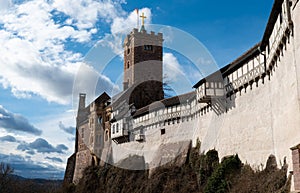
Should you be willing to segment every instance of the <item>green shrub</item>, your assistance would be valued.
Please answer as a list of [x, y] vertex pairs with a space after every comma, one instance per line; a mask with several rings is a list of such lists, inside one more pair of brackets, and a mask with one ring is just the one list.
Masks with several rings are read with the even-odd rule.
[[233, 175], [240, 171], [242, 164], [237, 154], [236, 156], [231, 156], [224, 158], [219, 166], [214, 170], [212, 174], [208, 179], [207, 184], [204, 190], [205, 193], [222, 193], [229, 192], [231, 184], [230, 180]]

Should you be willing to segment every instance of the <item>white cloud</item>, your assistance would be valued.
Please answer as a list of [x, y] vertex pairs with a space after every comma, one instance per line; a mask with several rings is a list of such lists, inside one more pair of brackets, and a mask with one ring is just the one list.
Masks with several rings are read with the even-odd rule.
[[[129, 32], [127, 31], [137, 27], [137, 13], [134, 11], [133, 11], [126, 17], [118, 17], [114, 19], [112, 24], [111, 27], [111, 33], [114, 34], [119, 33], [123, 33], [125, 32], [126, 34]], [[151, 10], [148, 8], [143, 8], [139, 10], [139, 15], [141, 15], [141, 13], [144, 13], [147, 18], [145, 20], [145, 24], [150, 24], [152, 19], [152, 17]], [[140, 24], [141, 26], [141, 21]]]
[[35, 135], [41, 135], [42, 131], [31, 124], [26, 118], [19, 114], [17, 114], [10, 112], [0, 105], [0, 128], [2, 128], [6, 130], [8, 132], [16, 133], [21, 132], [27, 133]]
[[194, 76], [189, 76], [194, 73], [195, 73], [197, 69], [191, 67], [185, 63], [183, 67], [182, 63], [181, 65], [175, 55], [172, 53], [164, 53], [163, 56], [163, 69], [165, 73], [164, 76], [164, 83], [166, 83], [169, 88], [173, 90], [173, 92], [166, 94], [177, 95], [178, 95], [186, 93], [192, 91], [193, 83], [195, 82], [191, 82], [193, 77]]
[[[111, 25], [111, 34], [106, 34], [104, 38], [98, 42], [98, 46], [99, 45], [110, 48], [113, 52], [121, 57], [123, 57], [123, 49], [122, 44], [123, 46], [123, 40], [124, 36], [128, 34], [133, 28], [137, 28], [137, 17], [139, 17], [143, 13], [148, 18], [144, 21], [146, 25], [151, 23], [152, 18], [152, 14], [150, 9], [148, 8], [143, 8], [139, 10], [139, 14], [138, 16], [135, 10], [131, 12], [126, 16], [122, 16], [113, 18], [113, 21]], [[141, 25], [141, 21], [140, 24], [138, 25]]]
[[181, 65], [179, 63], [176, 57], [171, 53], [164, 53], [163, 56], [163, 67], [165, 74], [166, 78], [170, 81], [172, 82], [177, 81], [180, 77], [185, 76], [185, 74], [183, 70]]
[[12, 1], [10, 0], [0, 0], [0, 14], [3, 13], [5, 13], [12, 5]]
[[[57, 103], [66, 104], [70, 102], [74, 79], [83, 60], [82, 54], [66, 50], [66, 45], [70, 40], [79, 43], [85, 43], [91, 40], [92, 35], [98, 31], [95, 27], [95, 23], [100, 19], [112, 22], [113, 18], [117, 18], [124, 13], [118, 4], [113, 1], [104, 1], [100, 2], [93, 0], [56, 0], [52, 1], [30, 0], [14, 6], [0, 17], [0, 25], [4, 26], [0, 28], [0, 53], [5, 53], [0, 55], [0, 83], [5, 88], [10, 88], [12, 92], [16, 97], [23, 98], [29, 98], [34, 94], [40, 96], [48, 101]], [[55, 21], [55, 14], [63, 14], [69, 17], [63, 24]], [[1, 0], [0, 5], [5, 3]]]
[[74, 136], [75, 134], [76, 128], [72, 126], [66, 126], [61, 122], [63, 121], [60, 121], [58, 127], [59, 125], [59, 128], [65, 132]]
[[121, 8], [119, 4], [123, 2], [117, 1], [117, 2], [105, 0], [104, 1], [86, 0], [54, 0], [53, 3], [53, 8], [57, 9], [57, 10], [65, 13], [66, 15], [70, 16], [73, 20], [73, 24], [77, 26], [80, 29], [87, 29], [92, 28], [99, 18], [104, 19], [107, 23], [111, 22], [114, 18], [118, 17], [121, 15], [125, 15], [125, 13]]

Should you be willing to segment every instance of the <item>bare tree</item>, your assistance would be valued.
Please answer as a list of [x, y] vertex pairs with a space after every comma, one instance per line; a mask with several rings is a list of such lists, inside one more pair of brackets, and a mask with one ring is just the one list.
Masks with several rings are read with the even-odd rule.
[[0, 164], [0, 192], [3, 193], [9, 192], [10, 185], [11, 181], [11, 174], [13, 174], [13, 168], [8, 164], [6, 164], [2, 162]]
[[174, 96], [175, 95], [177, 94], [175, 92], [170, 85], [171, 83], [169, 79], [168, 81], [168, 78], [166, 74], [164, 74], [163, 81], [164, 99], [165, 98], [169, 98]]

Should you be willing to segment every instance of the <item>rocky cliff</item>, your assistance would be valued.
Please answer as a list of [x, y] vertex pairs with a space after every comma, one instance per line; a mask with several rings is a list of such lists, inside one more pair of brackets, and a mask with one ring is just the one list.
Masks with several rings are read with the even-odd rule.
[[[290, 184], [290, 176], [287, 177], [287, 165], [277, 166], [275, 157], [271, 155], [268, 159], [264, 170], [260, 171], [254, 170], [248, 165], [242, 163], [237, 155], [227, 156], [220, 161], [217, 151], [213, 150], [209, 151], [205, 154], [199, 154], [200, 143], [196, 148], [189, 148], [185, 155], [179, 155], [178, 159], [152, 170], [150, 175], [148, 170], [128, 170], [109, 165], [102, 167], [88, 167], [85, 171], [83, 177], [76, 186], [72, 184], [66, 185], [61, 192], [78, 193], [84, 192], [89, 193], [110, 193], [120, 192], [124, 193], [143, 192], [147, 193], [162, 192], [166, 193], [171, 192], [202, 192], [206, 193], [225, 192], [260, 192], [264, 193], [275, 192], [289, 192]], [[127, 165], [127, 168], [139, 166], [141, 168], [147, 168], [147, 164], [142, 156], [132, 156], [122, 160], [119, 164]]]

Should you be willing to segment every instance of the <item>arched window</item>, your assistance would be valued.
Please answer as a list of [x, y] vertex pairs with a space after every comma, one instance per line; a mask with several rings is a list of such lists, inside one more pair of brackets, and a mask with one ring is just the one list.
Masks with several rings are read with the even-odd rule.
[[116, 133], [120, 132], [119, 131], [119, 123], [117, 123], [116, 129]]
[[115, 134], [115, 125], [113, 125], [113, 128], [112, 133]]
[[127, 65], [127, 70], [130, 66], [130, 62], [128, 60]]

